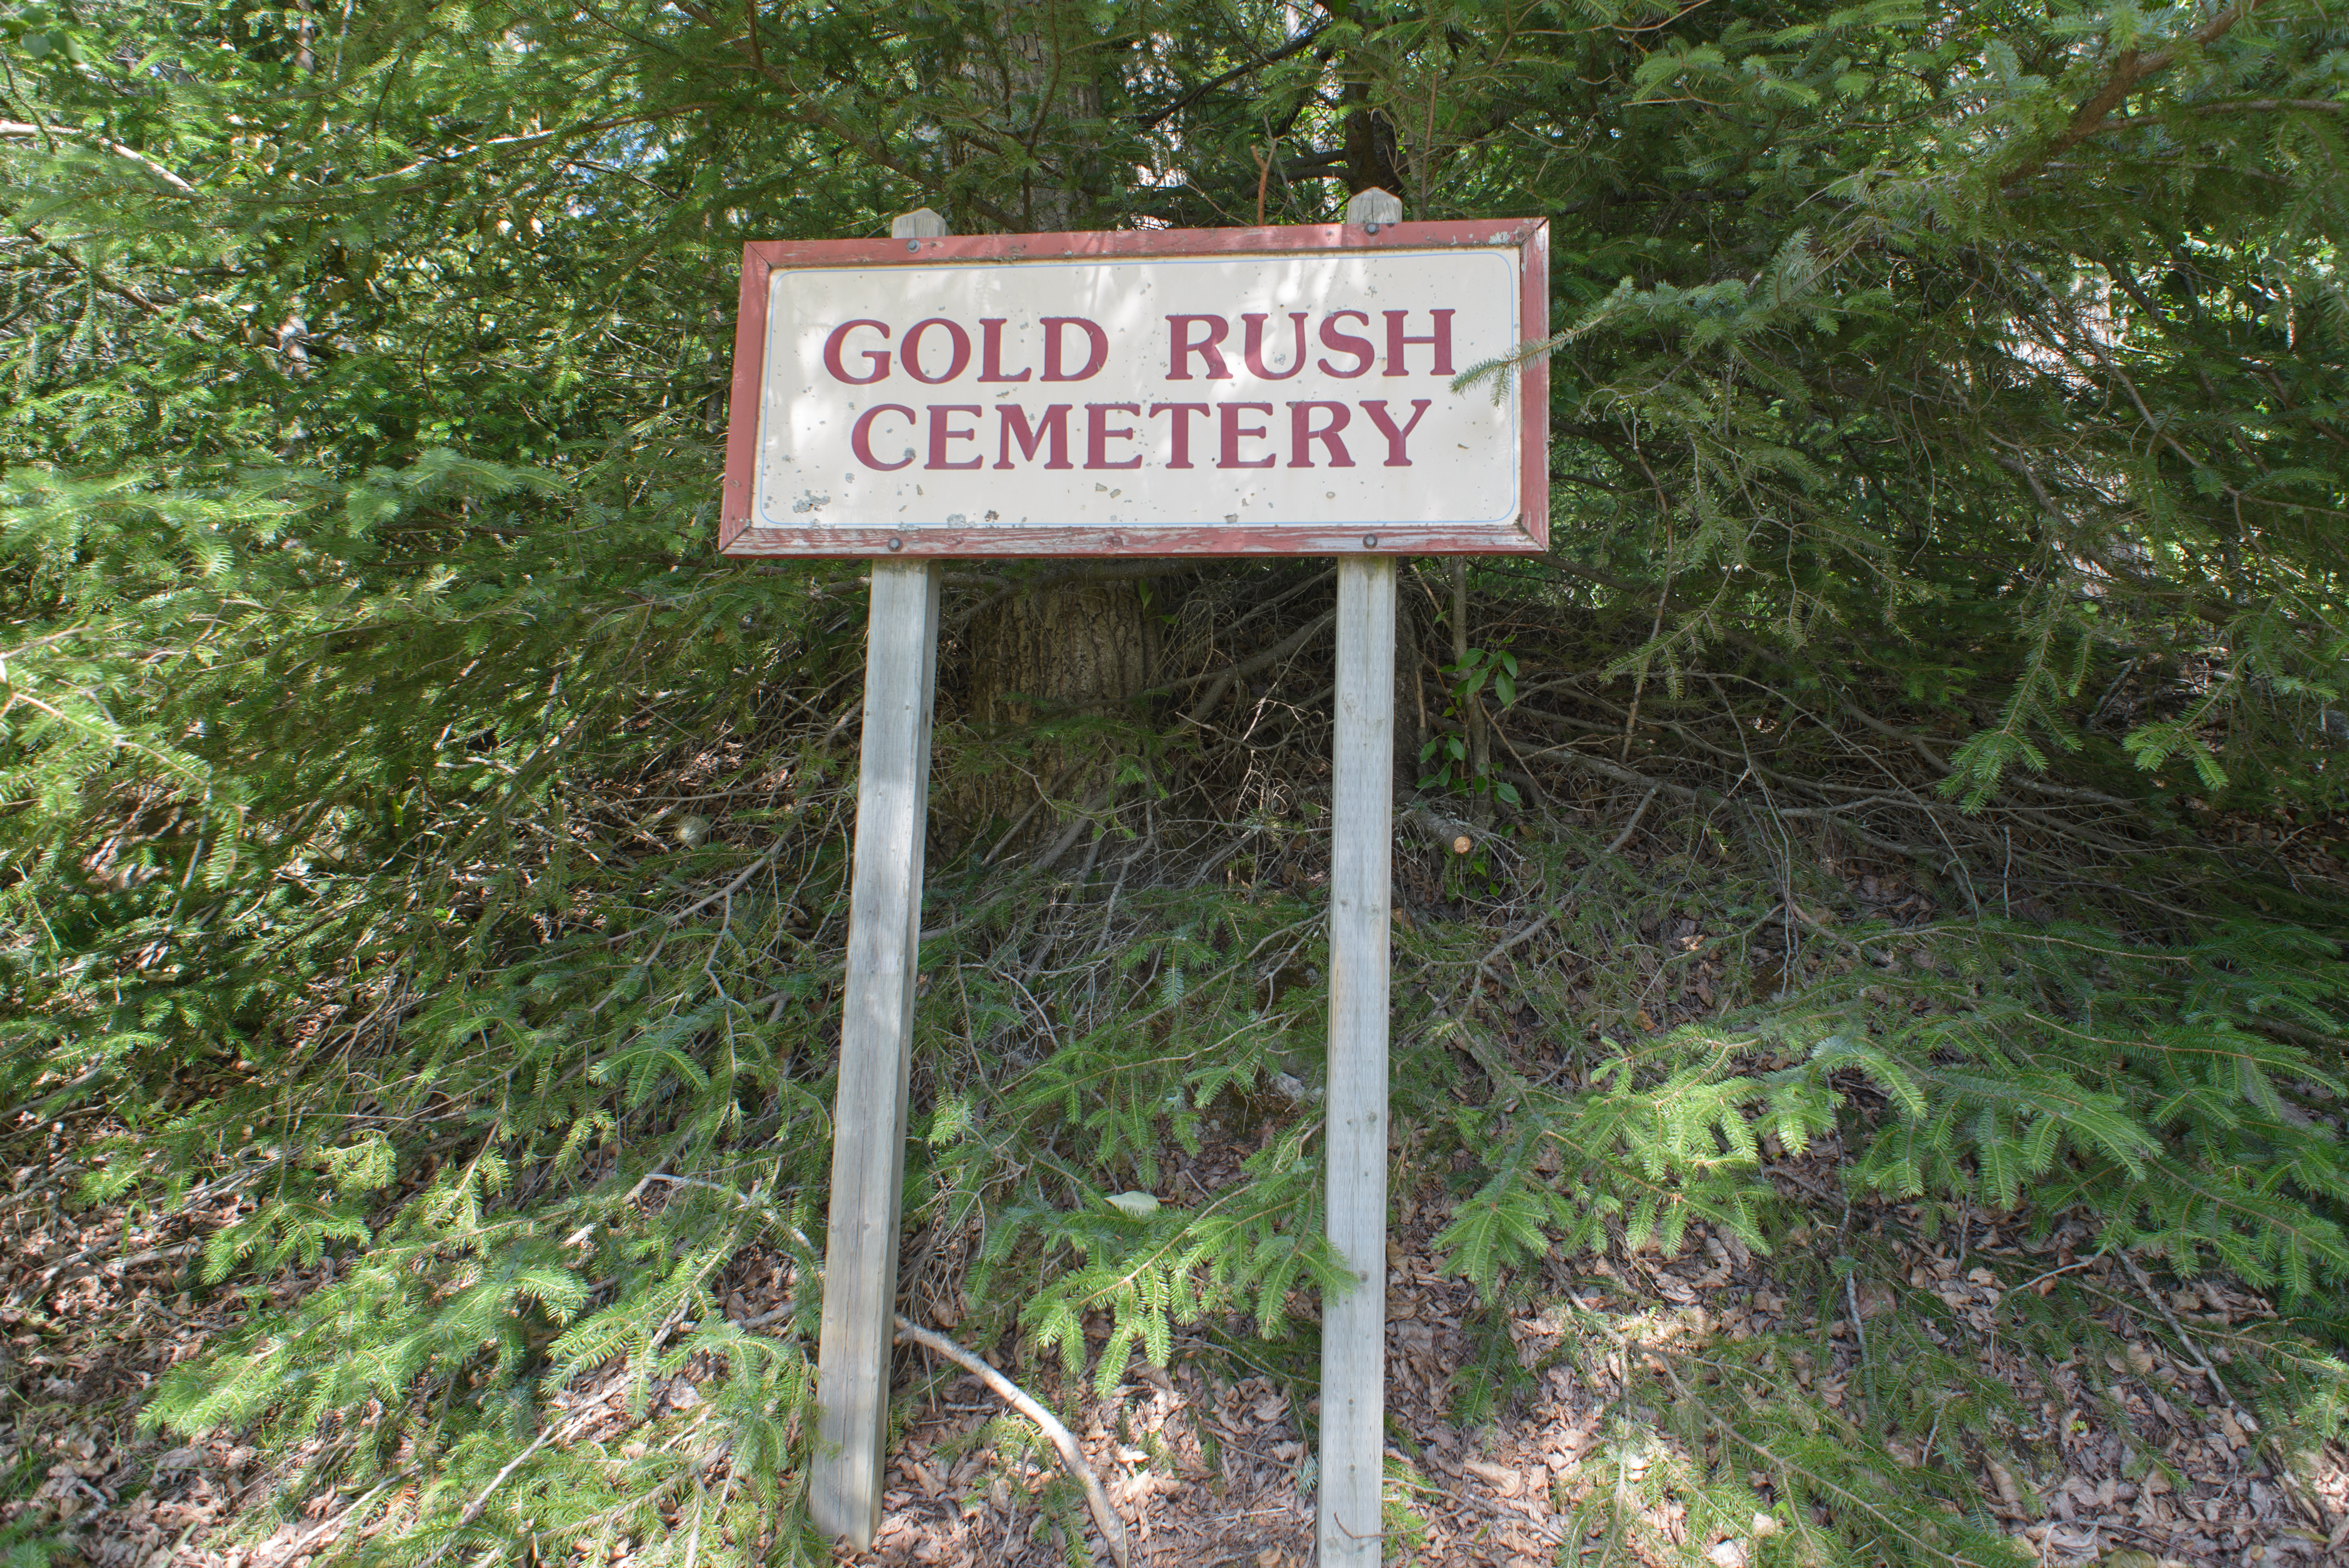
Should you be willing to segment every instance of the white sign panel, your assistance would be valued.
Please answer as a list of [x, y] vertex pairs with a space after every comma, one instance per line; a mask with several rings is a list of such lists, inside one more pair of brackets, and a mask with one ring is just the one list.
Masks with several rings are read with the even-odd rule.
[[[742, 346], [756, 362], [753, 422], [744, 429], [740, 364], [729, 468], [728, 552], [849, 554], [1225, 553], [1540, 548], [1544, 520], [1526, 502], [1545, 445], [1547, 409], [1527, 397], [1534, 377], [1454, 390], [1461, 371], [1509, 355], [1548, 325], [1527, 320], [1527, 247], [1538, 226], [1393, 225], [1373, 244], [1361, 229], [1239, 231], [1243, 250], [1222, 232], [893, 241], [798, 246], [781, 264], [746, 267]], [[1092, 242], [1085, 254], [1005, 254], [1016, 242]], [[1438, 242], [1412, 243], [1411, 230], [1442, 230]]]

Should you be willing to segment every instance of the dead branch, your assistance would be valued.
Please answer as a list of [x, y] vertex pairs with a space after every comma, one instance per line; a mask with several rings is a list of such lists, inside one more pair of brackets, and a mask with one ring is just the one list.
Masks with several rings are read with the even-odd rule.
[[1084, 1488], [1090, 1509], [1120, 1568], [1131, 1568], [1132, 1559], [1123, 1525], [1101, 1483], [1088, 1465], [1075, 1436], [1050, 1411], [986, 1361], [943, 1335], [920, 1326], [900, 1315], [895, 1318], [898, 1337], [918, 1345], [963, 1367], [1040, 1428], [1053, 1444], [1068, 1470]]
[[1578, 900], [1600, 862], [1619, 853], [1635, 834], [1641, 820], [1661, 786], [1651, 787], [1640, 799], [1621, 830], [1600, 855], [1593, 860], [1564, 898], [1557, 900], [1530, 922], [1495, 944], [1479, 962], [1477, 969], [1498, 982], [1499, 977], [1490, 965], [1548, 926], [1553, 919]]
[[197, 189], [183, 178], [150, 156], [128, 146], [71, 127], [46, 126], [10, 120], [0, 120], [0, 139], [47, 139], [60, 135], [70, 139], [88, 137], [100, 149], [140, 166], [163, 181], [175, 192], [183, 196], [195, 196]]
[[2047, 147], [2000, 178], [2000, 188], [2006, 189], [2044, 170], [2048, 163], [2101, 129], [2108, 115], [2144, 82], [2175, 64], [2186, 44], [2206, 45], [2224, 35], [2259, 5], [2260, 0], [2235, 0], [2185, 39], [2146, 56], [2133, 46], [2123, 50], [2106, 83], [2079, 106], [2066, 128]]

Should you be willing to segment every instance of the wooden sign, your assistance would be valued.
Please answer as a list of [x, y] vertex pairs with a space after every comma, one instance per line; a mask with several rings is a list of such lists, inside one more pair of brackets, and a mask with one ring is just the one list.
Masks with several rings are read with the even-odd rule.
[[1546, 229], [1540, 221], [1404, 225], [1393, 196], [1370, 190], [1350, 199], [1345, 224], [1321, 227], [953, 238], [926, 209], [898, 218], [891, 241], [755, 243], [746, 248], [720, 541], [727, 554], [871, 557], [869, 639], [818, 1367], [818, 1425], [808, 1500], [818, 1527], [864, 1548], [881, 1522], [942, 558], [961, 555], [1336, 554], [1339, 560], [1330, 915], [1327, 1237], [1353, 1283], [1323, 1301], [1318, 1556], [1324, 1568], [1374, 1568], [1382, 1560], [1390, 874], [1396, 553], [1541, 551], [1546, 545], [1547, 385], [1537, 361], [1493, 391], [1451, 387], [1455, 375], [1547, 335]]
[[725, 554], [882, 557], [1540, 552], [1547, 545], [1547, 366], [1537, 362], [1503, 382], [1453, 389], [1455, 377], [1547, 335], [1546, 223], [1534, 220], [750, 243], [745, 249], [721, 531]]

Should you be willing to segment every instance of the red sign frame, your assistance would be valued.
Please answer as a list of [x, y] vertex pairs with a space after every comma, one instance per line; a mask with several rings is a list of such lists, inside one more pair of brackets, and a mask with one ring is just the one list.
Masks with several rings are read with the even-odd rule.
[[1331, 251], [1423, 251], [1439, 247], [1516, 248], [1520, 331], [1534, 342], [1548, 334], [1547, 221], [1537, 218], [1372, 225], [1337, 224], [1226, 229], [1092, 232], [899, 239], [750, 242], [744, 248], [720, 519], [719, 552], [739, 557], [861, 558], [1206, 556], [1538, 553], [1547, 548], [1547, 361], [1533, 360], [1516, 372], [1521, 415], [1519, 511], [1512, 529], [1383, 520], [1366, 534], [1360, 523], [1202, 524], [1193, 527], [1092, 525], [905, 529], [754, 527], [754, 485], [771, 274], [777, 267], [922, 265], [968, 260], [1119, 259]]

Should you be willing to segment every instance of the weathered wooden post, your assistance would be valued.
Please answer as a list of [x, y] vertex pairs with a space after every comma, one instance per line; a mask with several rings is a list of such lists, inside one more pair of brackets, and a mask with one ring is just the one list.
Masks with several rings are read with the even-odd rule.
[[[859, 778], [818, 1371], [819, 1425], [810, 1497], [811, 1514], [823, 1531], [865, 1548], [878, 1528], [883, 1484], [920, 921], [941, 572], [936, 561], [871, 560], [866, 683]], [[922, 208], [894, 220], [893, 238], [934, 237], [947, 232], [939, 215]]]
[[1340, 560], [1330, 922], [1330, 959], [1326, 1144], [1328, 1236], [1356, 1284], [1322, 1305], [1319, 1561], [1326, 1567], [1381, 1563], [1387, 1221], [1390, 872], [1395, 596], [1395, 558], [1377, 555]]
[[[1319, 1559], [1324, 1568], [1376, 1568], [1381, 1560], [1387, 1214], [1389, 1000], [1395, 572], [1393, 556], [1353, 556], [1339, 560], [1330, 913], [1330, 990], [1326, 1100], [1326, 1230], [1355, 1284], [1322, 1305], [1320, 1468], [1318, 1501]], [[1400, 222], [1400, 200], [1375, 189], [1356, 194], [1346, 209], [1350, 227]]]
[[[1386, 978], [1395, 757], [1395, 559], [1392, 556], [1341, 556], [1337, 566], [1337, 694], [1330, 789], [1330, 1085], [1327, 1088], [1327, 1230], [1354, 1288], [1322, 1301], [1322, 1429], [1320, 1432], [1320, 1559], [1323, 1568], [1375, 1568], [1383, 1556], [1381, 1520], [1386, 1467]], [[1399, 223], [1403, 203], [1382, 191], [1364, 191], [1345, 204], [1348, 225]]]

